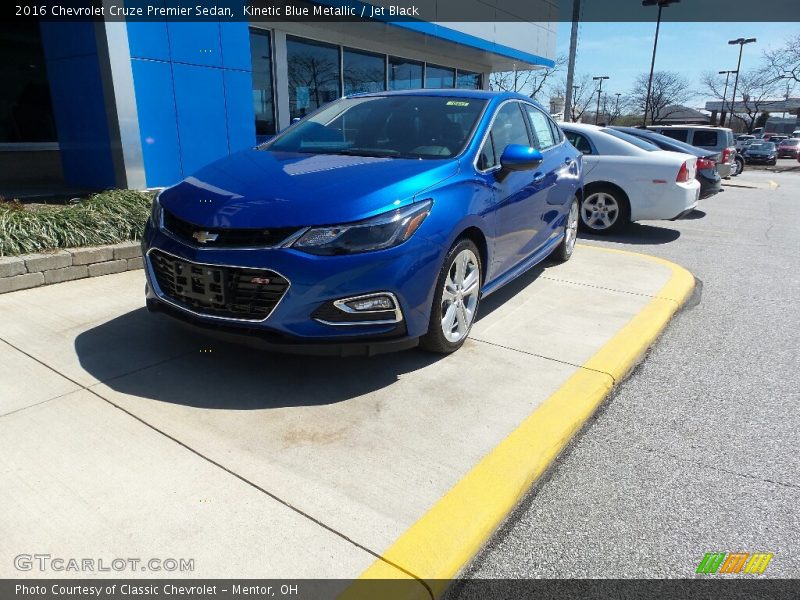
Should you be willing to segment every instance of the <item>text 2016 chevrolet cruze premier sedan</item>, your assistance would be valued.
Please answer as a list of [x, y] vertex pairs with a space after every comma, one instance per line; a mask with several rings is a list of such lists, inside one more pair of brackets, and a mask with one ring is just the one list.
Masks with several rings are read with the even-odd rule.
[[375, 353], [420, 345], [432, 351], [451, 352], [465, 342], [481, 299], [551, 254], [567, 261], [575, 245], [581, 177], [581, 157], [546, 113], [523, 95], [479, 91], [423, 90], [350, 96], [325, 106], [261, 146], [220, 159], [157, 196], [143, 242], [146, 264], [148, 306], [217, 333], [279, 350], [347, 354]]

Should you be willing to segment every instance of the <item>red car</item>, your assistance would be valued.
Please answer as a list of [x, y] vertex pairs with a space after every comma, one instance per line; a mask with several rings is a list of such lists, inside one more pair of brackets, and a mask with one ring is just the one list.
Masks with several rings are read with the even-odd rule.
[[778, 158], [800, 158], [800, 138], [791, 138], [781, 141], [777, 148]]

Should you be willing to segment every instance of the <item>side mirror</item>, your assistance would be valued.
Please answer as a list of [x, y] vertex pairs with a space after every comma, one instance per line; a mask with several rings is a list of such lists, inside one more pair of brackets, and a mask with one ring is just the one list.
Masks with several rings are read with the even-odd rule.
[[503, 170], [508, 171], [521, 171], [534, 169], [542, 163], [543, 159], [542, 153], [538, 150], [528, 146], [516, 144], [509, 144], [504, 150], [500, 159], [500, 163]]

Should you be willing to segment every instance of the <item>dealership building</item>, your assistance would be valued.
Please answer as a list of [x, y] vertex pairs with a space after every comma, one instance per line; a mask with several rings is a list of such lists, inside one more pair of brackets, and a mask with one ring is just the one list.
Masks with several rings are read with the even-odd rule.
[[173, 184], [213, 160], [256, 144], [323, 104], [348, 93], [417, 88], [487, 88], [489, 72], [553, 66], [556, 38], [556, 0], [529, 0], [554, 15], [548, 22], [521, 21], [503, 10], [503, 0], [460, 0], [461, 5], [473, 3], [486, 13], [486, 22], [367, 21], [314, 23], [284, 20], [239, 22], [231, 21], [168, 21], [25, 22], [0, 24], [0, 73], [4, 84], [0, 90], [0, 197], [18, 190], [61, 186], [65, 188], [156, 187]]

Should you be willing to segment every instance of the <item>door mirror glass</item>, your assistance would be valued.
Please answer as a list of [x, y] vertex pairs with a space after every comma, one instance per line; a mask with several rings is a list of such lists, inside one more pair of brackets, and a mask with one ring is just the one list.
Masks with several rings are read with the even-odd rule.
[[520, 171], [533, 169], [540, 165], [543, 160], [542, 153], [538, 150], [531, 147], [519, 144], [508, 144], [505, 148], [501, 156], [500, 161], [501, 166], [504, 170], [511, 171]]

